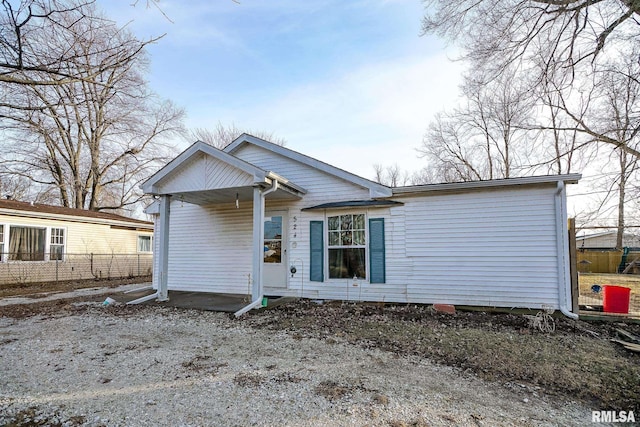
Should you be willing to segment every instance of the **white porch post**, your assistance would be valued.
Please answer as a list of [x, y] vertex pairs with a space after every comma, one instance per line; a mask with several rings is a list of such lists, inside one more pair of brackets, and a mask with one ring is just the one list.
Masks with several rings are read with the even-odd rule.
[[171, 195], [162, 195], [160, 199], [159, 212], [159, 219], [158, 223], [159, 227], [159, 232], [158, 236], [159, 240], [158, 267], [159, 280], [158, 281], [158, 301], [168, 301], [168, 254], [169, 234], [170, 200]]
[[264, 248], [263, 249], [264, 221], [264, 214], [265, 204], [260, 187], [254, 187], [253, 192], [253, 253], [252, 276], [252, 302], [256, 302], [256, 300], [262, 297], [262, 267]]

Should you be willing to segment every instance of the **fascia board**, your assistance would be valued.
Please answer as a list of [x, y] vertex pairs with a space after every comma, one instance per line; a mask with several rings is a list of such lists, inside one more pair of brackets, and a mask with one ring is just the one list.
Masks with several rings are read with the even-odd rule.
[[494, 180], [461, 182], [437, 184], [428, 184], [415, 186], [399, 187], [393, 188], [393, 195], [400, 195], [446, 191], [457, 191], [474, 190], [504, 187], [512, 187], [525, 185], [548, 184], [556, 183], [562, 181], [567, 184], [575, 184], [582, 178], [582, 174], [565, 174], [563, 175], [554, 175], [514, 178]]
[[152, 223], [131, 222], [124, 220], [116, 220], [100, 218], [92, 218], [69, 215], [50, 213], [23, 211], [18, 211], [6, 209], [0, 209], [0, 215], [19, 218], [24, 218], [48, 220], [54, 220], [64, 222], [69, 222], [102, 225], [117, 225], [130, 227], [154, 229]]

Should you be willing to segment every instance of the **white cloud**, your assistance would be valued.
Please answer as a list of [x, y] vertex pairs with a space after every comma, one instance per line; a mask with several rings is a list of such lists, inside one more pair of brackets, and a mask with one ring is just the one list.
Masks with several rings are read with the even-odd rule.
[[454, 104], [457, 98], [460, 70], [459, 65], [448, 60], [443, 53], [423, 59], [400, 58], [391, 62], [371, 64], [335, 78], [293, 88], [276, 99], [263, 101], [256, 105], [248, 104], [231, 112], [227, 111], [226, 115], [240, 126], [271, 131], [287, 139], [291, 148], [366, 177], [372, 177], [372, 165], [376, 163], [389, 165], [397, 163], [405, 169], [414, 170], [420, 168], [423, 163], [417, 156], [416, 150], [429, 123], [437, 111]]

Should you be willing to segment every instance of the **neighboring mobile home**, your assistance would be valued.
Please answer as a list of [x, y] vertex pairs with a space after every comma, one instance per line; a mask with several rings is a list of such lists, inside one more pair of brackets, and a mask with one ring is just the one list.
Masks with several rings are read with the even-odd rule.
[[221, 151], [200, 141], [192, 145], [143, 184], [143, 190], [159, 199], [149, 212], [156, 215], [157, 258], [154, 267], [155, 297], [166, 300], [168, 289], [220, 293], [251, 294], [253, 303], [237, 314], [259, 305], [264, 295], [298, 296], [307, 298], [560, 309], [572, 317], [565, 184], [578, 182], [578, 174], [389, 188], [284, 147], [244, 134]]
[[[137, 273], [139, 262], [138, 256], [144, 257], [146, 263], [151, 264], [153, 227], [153, 223], [113, 214], [2, 199], [0, 203], [0, 283], [34, 281], [63, 280], [113, 276], [115, 257], [132, 256], [131, 262], [135, 264]], [[87, 268], [79, 267], [78, 259], [87, 260]], [[127, 271], [118, 274], [129, 275], [130, 265]], [[100, 262], [105, 263], [104, 267], [99, 266]]]

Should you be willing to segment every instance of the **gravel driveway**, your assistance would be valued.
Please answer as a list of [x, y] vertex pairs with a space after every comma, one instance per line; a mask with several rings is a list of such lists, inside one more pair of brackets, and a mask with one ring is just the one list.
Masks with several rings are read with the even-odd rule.
[[322, 340], [302, 338], [293, 334], [258, 329], [221, 313], [165, 308], [157, 306], [119, 307], [102, 307], [97, 303], [85, 303], [82, 310], [70, 310], [51, 317], [36, 316], [23, 319], [0, 318], [0, 424], [28, 425], [147, 426], [265, 426], [354, 425], [358, 426], [541, 425], [579, 426], [591, 422], [591, 409], [543, 396], [541, 392], [517, 384], [510, 388], [485, 382], [451, 368], [438, 366], [418, 357], [400, 357], [385, 351], [364, 348], [334, 339]]

